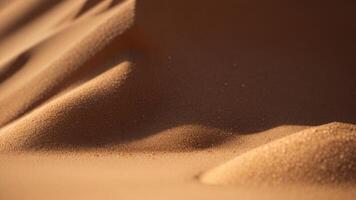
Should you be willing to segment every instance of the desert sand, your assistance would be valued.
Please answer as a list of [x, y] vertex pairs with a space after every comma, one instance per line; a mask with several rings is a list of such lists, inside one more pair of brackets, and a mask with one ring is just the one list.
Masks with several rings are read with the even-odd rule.
[[351, 1], [290, 0], [252, 1], [234, 0], [218, 1], [144, 0], [0, 0], [0, 199], [242, 199], [354, 199], [356, 195], [356, 46], [355, 2]]

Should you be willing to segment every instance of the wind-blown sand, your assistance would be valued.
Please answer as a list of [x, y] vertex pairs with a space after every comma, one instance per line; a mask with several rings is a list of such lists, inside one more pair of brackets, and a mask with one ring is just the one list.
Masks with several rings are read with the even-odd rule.
[[351, 1], [287, 1], [283, 0], [261, 1], [226, 0], [222, 1], [107, 0], [66, 0], [59, 1], [37, 0], [1, 0], [0, 5], [0, 115], [0, 199], [94, 199], [121, 198], [225, 199], [248, 198], [293, 199], [308, 198], [351, 199], [355, 196], [356, 152], [355, 126], [356, 122], [356, 77], [355, 58], [356, 46], [355, 3]]

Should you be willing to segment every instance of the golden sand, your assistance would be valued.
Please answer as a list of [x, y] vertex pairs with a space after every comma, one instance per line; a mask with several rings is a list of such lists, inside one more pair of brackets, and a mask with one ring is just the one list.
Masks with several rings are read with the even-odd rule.
[[249, 151], [222, 165], [208, 172], [201, 177], [203, 182], [211, 184], [229, 184], [240, 185], [259, 184], [270, 185], [299, 184], [344, 185], [349, 184], [353, 185], [356, 181], [356, 126], [347, 124], [337, 123], [332, 123], [326, 125], [310, 128], [283, 138], [274, 141], [270, 143]]
[[261, 1], [228, 0], [224, 1], [202, 0], [190, 1], [170, 0], [0, 0], [0, 199], [117, 199], [123, 197], [129, 199], [234, 199], [238, 198], [301, 199], [352, 199], [355, 195], [355, 155], [356, 89], [355, 46], [356, 42], [355, 11], [356, 5], [351, 1], [299, 1], [283, 0]]

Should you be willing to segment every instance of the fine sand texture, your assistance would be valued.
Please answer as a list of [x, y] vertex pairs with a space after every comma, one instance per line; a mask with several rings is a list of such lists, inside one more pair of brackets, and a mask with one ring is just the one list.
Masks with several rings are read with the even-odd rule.
[[312, 128], [310, 128], [267, 144], [241, 155], [221, 166], [208, 172], [201, 177], [202, 181], [211, 184], [238, 184], [242, 185], [253, 184], [301, 184], [305, 183], [314, 184], [354, 184], [356, 181], [356, 126], [352, 125], [336, 123], [334, 123]]
[[306, 0], [226, 0], [222, 1], [204, 0], [186, 1], [174, 0], [0, 0], [0, 199], [232, 199], [354, 199], [356, 195], [356, 98], [356, 2], [349, 0], [336, 1]]

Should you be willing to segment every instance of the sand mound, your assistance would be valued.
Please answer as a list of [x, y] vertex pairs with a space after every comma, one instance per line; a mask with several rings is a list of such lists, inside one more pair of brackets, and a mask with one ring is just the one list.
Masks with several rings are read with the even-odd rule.
[[283, 138], [263, 146], [250, 151], [216, 168], [209, 171], [201, 176], [201, 181], [210, 184], [228, 184], [237, 185], [264, 184], [269, 185], [290, 183], [295, 184], [302, 183], [339, 184], [356, 183], [356, 126], [347, 124], [337, 123], [332, 123], [325, 125], [308, 129]]

